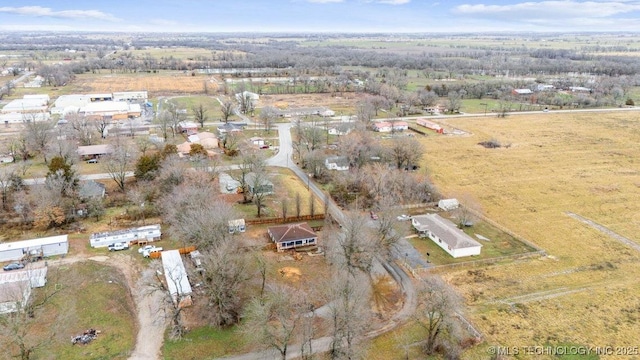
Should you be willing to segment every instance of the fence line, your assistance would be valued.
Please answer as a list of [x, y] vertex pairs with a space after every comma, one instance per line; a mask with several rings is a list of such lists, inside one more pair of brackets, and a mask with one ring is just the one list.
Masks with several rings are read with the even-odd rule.
[[295, 222], [304, 221], [317, 220], [321, 220], [325, 219], [325, 214], [317, 214], [315, 215], [308, 215], [288, 217], [284, 218], [280, 217], [276, 218], [266, 218], [248, 219], [244, 221], [248, 225], [273, 224], [278, 224]]
[[435, 265], [430, 267], [424, 267], [414, 268], [413, 270], [418, 273], [423, 272], [428, 272], [432, 270], [438, 270], [450, 268], [463, 267], [467, 266], [474, 267], [483, 264], [491, 263], [495, 263], [504, 260], [520, 259], [524, 259], [531, 258], [537, 256], [545, 256], [546, 252], [542, 250], [537, 251], [518, 254], [508, 255], [492, 258], [473, 260], [457, 263], [439, 265]]

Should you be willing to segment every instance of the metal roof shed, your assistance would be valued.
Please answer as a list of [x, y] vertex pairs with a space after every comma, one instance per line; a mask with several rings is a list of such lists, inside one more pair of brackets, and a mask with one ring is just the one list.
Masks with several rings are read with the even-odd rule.
[[21, 260], [24, 256], [26, 254], [34, 250], [38, 251], [42, 250], [42, 254], [44, 257], [67, 254], [69, 248], [68, 239], [68, 235], [59, 235], [50, 237], [26, 240], [22, 241], [8, 242], [0, 244], [0, 261], [4, 261]]

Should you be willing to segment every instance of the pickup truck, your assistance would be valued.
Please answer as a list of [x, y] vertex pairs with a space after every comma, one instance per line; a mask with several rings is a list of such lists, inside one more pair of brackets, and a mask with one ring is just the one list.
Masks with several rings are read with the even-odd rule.
[[116, 243], [108, 245], [108, 250], [110, 251], [114, 251], [125, 250], [129, 248], [129, 246], [128, 244], [124, 242], [119, 242], [121, 243]]

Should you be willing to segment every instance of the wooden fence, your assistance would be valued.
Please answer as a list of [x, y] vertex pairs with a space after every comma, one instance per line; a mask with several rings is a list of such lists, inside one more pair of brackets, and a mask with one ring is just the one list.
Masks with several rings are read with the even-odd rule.
[[318, 214], [314, 215], [308, 215], [289, 217], [284, 218], [280, 217], [276, 218], [264, 218], [250, 219], [246, 219], [245, 222], [248, 225], [274, 224], [280, 224], [296, 222], [304, 221], [321, 220], [325, 220], [325, 214]]

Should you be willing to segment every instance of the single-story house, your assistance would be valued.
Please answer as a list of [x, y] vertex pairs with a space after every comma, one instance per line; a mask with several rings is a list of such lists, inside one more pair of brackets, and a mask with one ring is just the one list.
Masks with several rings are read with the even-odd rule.
[[443, 199], [438, 202], [438, 207], [444, 211], [448, 211], [457, 209], [460, 205], [457, 199], [453, 198], [449, 199]]
[[459, 229], [454, 223], [441, 217], [437, 214], [428, 214], [424, 215], [413, 216], [411, 220], [413, 226], [418, 233], [422, 236], [429, 237], [433, 242], [455, 258], [463, 257], [467, 256], [480, 255], [482, 245]]
[[274, 193], [274, 184], [270, 180], [265, 177], [267, 176], [262, 176], [262, 178], [257, 178], [257, 174], [252, 172], [245, 175], [245, 180], [251, 194], [260, 194], [269, 195]]
[[246, 231], [245, 219], [233, 219], [235, 220], [230, 220], [228, 223], [228, 229], [230, 234], [237, 233], [241, 233]]
[[108, 232], [96, 233], [91, 234], [89, 241], [91, 246], [95, 248], [106, 247], [110, 244], [120, 242], [124, 242], [128, 244], [134, 241], [146, 241], [150, 242], [160, 240], [162, 235], [160, 223], [146, 226]]
[[325, 167], [330, 170], [334, 170], [343, 171], [349, 170], [350, 167], [348, 158], [344, 156], [333, 156], [325, 159]]
[[309, 223], [299, 223], [297, 224], [289, 224], [270, 227], [268, 229], [268, 234], [271, 240], [276, 244], [278, 253], [286, 250], [318, 244], [318, 236], [308, 224]]
[[180, 254], [179, 250], [168, 250], [160, 252], [166, 282], [168, 290], [171, 295], [174, 302], [181, 308], [192, 305], [192, 300], [191, 298], [192, 290], [185, 267]]
[[81, 199], [103, 198], [106, 192], [106, 187], [104, 184], [97, 182], [93, 180], [89, 180], [81, 183], [80, 187], [78, 191], [78, 194]]
[[349, 134], [353, 129], [353, 124], [349, 123], [345, 123], [341, 124], [336, 125], [338, 126], [331, 127], [327, 130], [329, 135], [334, 135], [341, 136]]
[[422, 118], [416, 120], [417, 125], [425, 127], [438, 133], [442, 134], [444, 130], [440, 125], [429, 120]]
[[110, 154], [113, 152], [113, 147], [109, 144], [102, 144], [98, 145], [79, 146], [77, 150], [78, 155], [84, 159], [91, 159]]
[[593, 90], [590, 88], [577, 86], [568, 87], [570, 88], [568, 89], [572, 92], [589, 93]]
[[181, 133], [185, 133], [188, 135], [192, 135], [197, 134], [198, 130], [198, 124], [194, 122], [184, 121], [183, 121], [178, 124], [178, 129]]
[[384, 122], [374, 122], [372, 125], [373, 130], [377, 132], [391, 132], [393, 128], [390, 122], [386, 122], [382, 121]]
[[242, 132], [244, 126], [236, 124], [231, 123], [227, 123], [218, 127], [218, 133], [221, 135], [228, 133], [237, 132]]
[[17, 261], [23, 259], [28, 254], [35, 251], [40, 253], [45, 257], [59, 255], [64, 255], [68, 253], [69, 246], [68, 239], [68, 235], [59, 235], [57, 236], [47, 237], [20, 241], [0, 243], [0, 261]]
[[401, 131], [408, 130], [408, 123], [404, 121], [396, 121], [392, 122], [392, 129], [395, 131]]
[[258, 146], [260, 147], [265, 145], [265, 141], [264, 138], [260, 137], [251, 137], [249, 140], [253, 145]]

